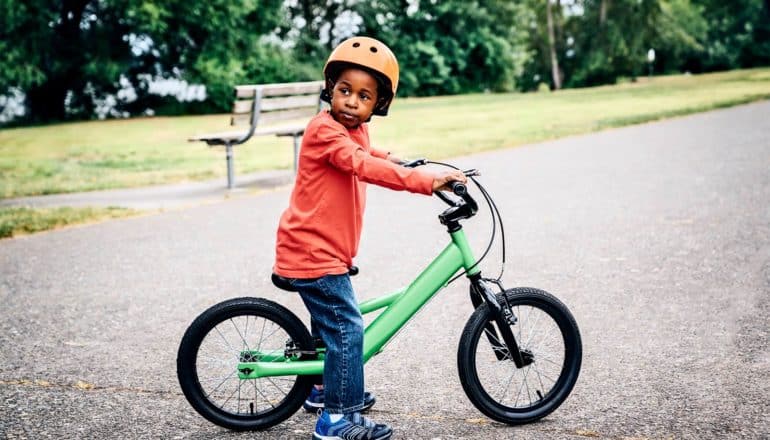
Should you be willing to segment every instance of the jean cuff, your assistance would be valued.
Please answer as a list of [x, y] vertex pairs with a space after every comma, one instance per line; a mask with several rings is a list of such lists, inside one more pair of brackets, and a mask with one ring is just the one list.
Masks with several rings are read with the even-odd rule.
[[359, 412], [364, 408], [364, 404], [362, 402], [361, 404], [346, 408], [338, 409], [326, 407], [325, 406], [324, 411], [330, 414], [343, 414], [343, 415], [352, 413]]

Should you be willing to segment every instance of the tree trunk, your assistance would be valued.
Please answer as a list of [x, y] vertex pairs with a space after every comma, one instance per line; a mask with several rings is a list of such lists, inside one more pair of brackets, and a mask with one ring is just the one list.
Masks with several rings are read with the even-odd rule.
[[[46, 76], [45, 82], [28, 90], [26, 94], [26, 102], [27, 118], [33, 122], [49, 122], [66, 120], [68, 115], [65, 101], [68, 91], [78, 94], [82, 94], [83, 79], [82, 70], [85, 61], [80, 43], [81, 33], [80, 25], [85, 8], [90, 0], [64, 0], [60, 12], [59, 22], [55, 29], [54, 40], [50, 42], [53, 53], [52, 58], [55, 62], [47, 63], [43, 66]], [[88, 99], [90, 105], [90, 98], [85, 96], [83, 100]]]
[[554, 27], [554, 22], [552, 10], [551, 0], [547, 0], [547, 22], [549, 46], [551, 63], [551, 70], [554, 89], [558, 90], [562, 88], [561, 79], [561, 72], [559, 67], [555, 44]]
[[29, 89], [26, 93], [26, 117], [31, 121], [36, 123], [40, 122], [61, 121], [66, 118], [65, 100], [67, 92], [66, 83], [59, 78], [52, 78], [39, 86]]
[[610, 0], [601, 0], [600, 8], [599, 21], [599, 25], [602, 26], [605, 24], [607, 16], [607, 12], [609, 5]]

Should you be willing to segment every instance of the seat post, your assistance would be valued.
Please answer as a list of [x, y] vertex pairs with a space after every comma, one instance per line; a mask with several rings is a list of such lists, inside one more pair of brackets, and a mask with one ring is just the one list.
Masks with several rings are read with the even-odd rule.
[[231, 142], [226, 142], [225, 145], [226, 150], [227, 170], [227, 177], [228, 181], [227, 186], [228, 189], [232, 189], [234, 185], [234, 172], [233, 155], [233, 151]]

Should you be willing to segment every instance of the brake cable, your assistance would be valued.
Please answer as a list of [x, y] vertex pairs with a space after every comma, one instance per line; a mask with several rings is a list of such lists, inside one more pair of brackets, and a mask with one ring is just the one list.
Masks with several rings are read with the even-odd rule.
[[[493, 244], [496, 234], [497, 223], [499, 220], [501, 238], [502, 258], [500, 272], [497, 278], [493, 279], [489, 278], [483, 278], [483, 280], [495, 283], [503, 291], [501, 279], [504, 271], [506, 256], [506, 252], [504, 226], [500, 213], [494, 201], [488, 192], [474, 176], [479, 174], [473, 174], [474, 170], [463, 171], [478, 188], [484, 197], [489, 207], [492, 220], [492, 233], [488, 244], [482, 256], [470, 267], [447, 282], [447, 286], [479, 265], [487, 256]], [[426, 161], [425, 163], [433, 164], [450, 168], [462, 171], [457, 167], [446, 163], [431, 161]]]

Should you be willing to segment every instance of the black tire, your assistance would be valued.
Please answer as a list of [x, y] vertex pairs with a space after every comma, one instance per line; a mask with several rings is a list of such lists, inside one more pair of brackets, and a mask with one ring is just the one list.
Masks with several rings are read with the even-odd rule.
[[190, 325], [181, 341], [177, 359], [177, 372], [180, 385], [188, 401], [198, 413], [208, 420], [220, 426], [234, 430], [259, 430], [268, 428], [285, 420], [297, 411], [309, 393], [312, 382], [311, 376], [271, 377], [248, 380], [239, 380], [236, 367], [245, 350], [272, 351], [283, 353], [289, 340], [300, 350], [313, 350], [312, 338], [303, 323], [288, 309], [271, 301], [258, 298], [237, 298], [214, 305], [204, 312]]
[[535, 357], [531, 364], [518, 369], [504, 347], [505, 359], [499, 360], [494, 352], [485, 328], [489, 328], [493, 316], [486, 303], [480, 305], [472, 315], [463, 330], [458, 349], [458, 371], [464, 391], [476, 408], [491, 419], [511, 425], [529, 423], [545, 417], [561, 405], [568, 396], [576, 383], [581, 366], [582, 350], [580, 334], [575, 320], [565, 305], [549, 293], [534, 288], [514, 288], [499, 294], [497, 298], [501, 305], [505, 306], [505, 298], [517, 320], [511, 329], [521, 350], [527, 350]]

